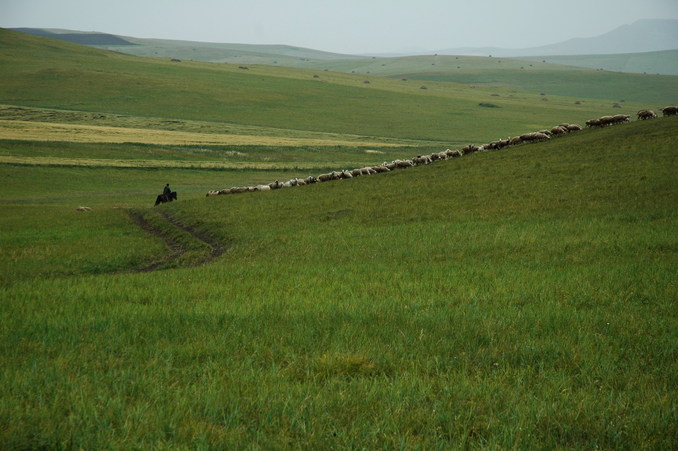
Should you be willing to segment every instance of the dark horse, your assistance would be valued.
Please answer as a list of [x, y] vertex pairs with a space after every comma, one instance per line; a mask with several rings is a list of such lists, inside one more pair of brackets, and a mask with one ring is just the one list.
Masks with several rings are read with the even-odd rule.
[[174, 190], [168, 195], [162, 194], [158, 196], [156, 200], [155, 205], [156, 206], [161, 203], [170, 202], [173, 200], [177, 200], [177, 194]]

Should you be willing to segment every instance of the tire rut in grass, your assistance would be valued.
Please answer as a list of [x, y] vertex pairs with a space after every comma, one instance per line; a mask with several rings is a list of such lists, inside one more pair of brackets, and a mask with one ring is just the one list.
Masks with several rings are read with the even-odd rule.
[[190, 267], [202, 265], [209, 263], [224, 253], [226, 249], [225, 246], [206, 235], [182, 223], [169, 213], [165, 211], [157, 211], [157, 213], [173, 226], [183, 231], [209, 248], [209, 252], [201, 259], [184, 264], [169, 267], [170, 263], [179, 259], [191, 249], [174, 239], [167, 233], [150, 223], [141, 213], [134, 211], [127, 211], [134, 223], [147, 232], [152, 235], [161, 238], [166, 244], [171, 252], [161, 259], [149, 265], [134, 269], [134, 272], [147, 272], [184, 267]]
[[179, 221], [167, 211], [160, 210], [159, 214], [167, 220], [168, 222], [189, 234], [196, 239], [207, 245], [210, 249], [209, 253], [205, 258], [205, 259], [197, 263], [199, 265], [208, 263], [215, 259], [224, 253], [225, 248], [222, 244], [203, 233], [189, 226], [187, 226]]

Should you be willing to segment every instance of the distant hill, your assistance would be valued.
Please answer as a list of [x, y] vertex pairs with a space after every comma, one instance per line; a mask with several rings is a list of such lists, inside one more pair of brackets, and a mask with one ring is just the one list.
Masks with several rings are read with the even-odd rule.
[[549, 55], [575, 55], [614, 54], [651, 52], [678, 49], [678, 20], [671, 20], [658, 19], [654, 20], [640, 20], [631, 24], [623, 25], [609, 32], [595, 37], [585, 38], [575, 38], [562, 42], [544, 46], [520, 49], [509, 49], [494, 47], [475, 47], [449, 48], [437, 51], [438, 54], [467, 55], [491, 55], [501, 57], [515, 57]]
[[93, 46], [122, 45], [129, 46], [134, 44], [118, 36], [110, 34], [95, 32], [80, 32], [65, 30], [54, 30], [30, 28], [14, 28], [13, 30], [44, 37], [47, 37], [60, 40], [83, 45]]
[[239, 64], [262, 64], [298, 67], [309, 61], [325, 61], [349, 59], [369, 59], [363, 56], [339, 54], [306, 48], [284, 45], [257, 45], [251, 44], [217, 43], [159, 39], [150, 39], [68, 30], [54, 30], [31, 28], [18, 28], [12, 30], [66, 41], [138, 56], [154, 57], [207, 62]]
[[546, 61], [550, 63], [581, 67], [599, 70], [632, 73], [663, 74], [661, 75], [678, 75], [678, 50], [668, 50], [664, 51], [622, 54], [594, 55], [567, 55], [524, 57], [520, 59], [532, 61]]

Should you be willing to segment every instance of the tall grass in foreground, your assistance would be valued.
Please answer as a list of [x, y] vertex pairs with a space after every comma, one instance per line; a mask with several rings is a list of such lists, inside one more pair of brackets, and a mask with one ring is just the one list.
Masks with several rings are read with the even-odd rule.
[[186, 224], [230, 244], [228, 252], [212, 265], [145, 274], [92, 275], [19, 281], [1, 290], [0, 443], [9, 448], [185, 447], [190, 448], [573, 448], [672, 449], [678, 442], [676, 280], [676, 199], [675, 119], [571, 135], [548, 143], [471, 156], [390, 174], [272, 192], [225, 196], [169, 204], [159, 207]]

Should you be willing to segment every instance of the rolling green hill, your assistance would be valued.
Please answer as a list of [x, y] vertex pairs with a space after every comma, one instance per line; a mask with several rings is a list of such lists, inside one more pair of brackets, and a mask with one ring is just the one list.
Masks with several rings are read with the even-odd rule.
[[[309, 69], [371, 74], [420, 79], [457, 81], [465, 83], [505, 85], [533, 91], [548, 90], [551, 94], [573, 96], [616, 99], [625, 98], [662, 103], [663, 98], [649, 94], [653, 90], [672, 90], [669, 97], [677, 97], [674, 81], [667, 84], [665, 79], [630, 77], [625, 74], [612, 76], [624, 80], [622, 86], [607, 87], [603, 84], [595, 83], [597, 91], [584, 90], [578, 79], [591, 77], [595, 80], [598, 74], [592, 74], [589, 70], [598, 71], [674, 76], [678, 75], [678, 50], [638, 53], [602, 55], [549, 56], [504, 58], [440, 55], [395, 57], [391, 58], [377, 57], [373, 58], [342, 55], [283, 46], [263, 46], [228, 44], [214, 44], [176, 41], [124, 38], [138, 45], [132, 46], [98, 46], [102, 48], [142, 56], [173, 58], [220, 63], [277, 65]], [[623, 95], [628, 87], [636, 84], [649, 87], [642, 92], [633, 96]], [[486, 78], [488, 68], [493, 75], [490, 81]], [[497, 61], [502, 61], [503, 65], [498, 71]], [[555, 79], [552, 70], [557, 72]], [[564, 75], [566, 79], [557, 78]]]
[[[313, 63], [315, 67], [326, 67], [335, 70], [425, 81], [424, 80], [460, 83], [477, 86], [487, 86], [509, 88], [584, 99], [603, 99], [648, 102], [659, 105], [676, 103], [678, 96], [678, 79], [675, 75], [633, 74], [576, 68], [577, 61], [593, 61], [583, 57], [545, 57], [538, 60], [465, 56], [432, 55], [427, 56], [388, 58], [375, 58], [370, 61], [344, 61]], [[611, 65], [616, 61], [622, 62], [624, 55], [600, 59]], [[653, 56], [659, 59], [673, 54], [669, 51]], [[633, 60], [631, 56], [626, 55], [627, 59]]]
[[[650, 77], [604, 74], [582, 71], [573, 74], [554, 65], [558, 72], [540, 71], [534, 85], [549, 84], [546, 100], [540, 93], [516, 86], [530, 79], [517, 69], [510, 71], [515, 81], [487, 70], [466, 73], [458, 83], [448, 83], [449, 71], [439, 76], [444, 82], [407, 80], [364, 74], [348, 74], [331, 71], [265, 66], [246, 66], [163, 60], [130, 56], [0, 29], [0, 104], [64, 109], [176, 120], [195, 120], [292, 130], [420, 140], [425, 144], [482, 142], [546, 127], [561, 122], [579, 122], [611, 112], [633, 114], [640, 108], [657, 108], [659, 99], [671, 99], [678, 84], [678, 77]], [[389, 68], [390, 61], [373, 60], [364, 69], [381, 67], [385, 76], [411, 68], [411, 61]], [[591, 98], [559, 96], [551, 93], [561, 88], [572, 91], [570, 95], [585, 94]], [[610, 109], [623, 93], [627, 101], [619, 111]], [[337, 62], [334, 70], [348, 70], [342, 63]], [[431, 78], [431, 74], [419, 73], [412, 76]], [[455, 60], [442, 58], [447, 66]], [[500, 63], [482, 61], [483, 65]], [[489, 103], [498, 108], [485, 108]], [[564, 83], [556, 82], [561, 75]]]

